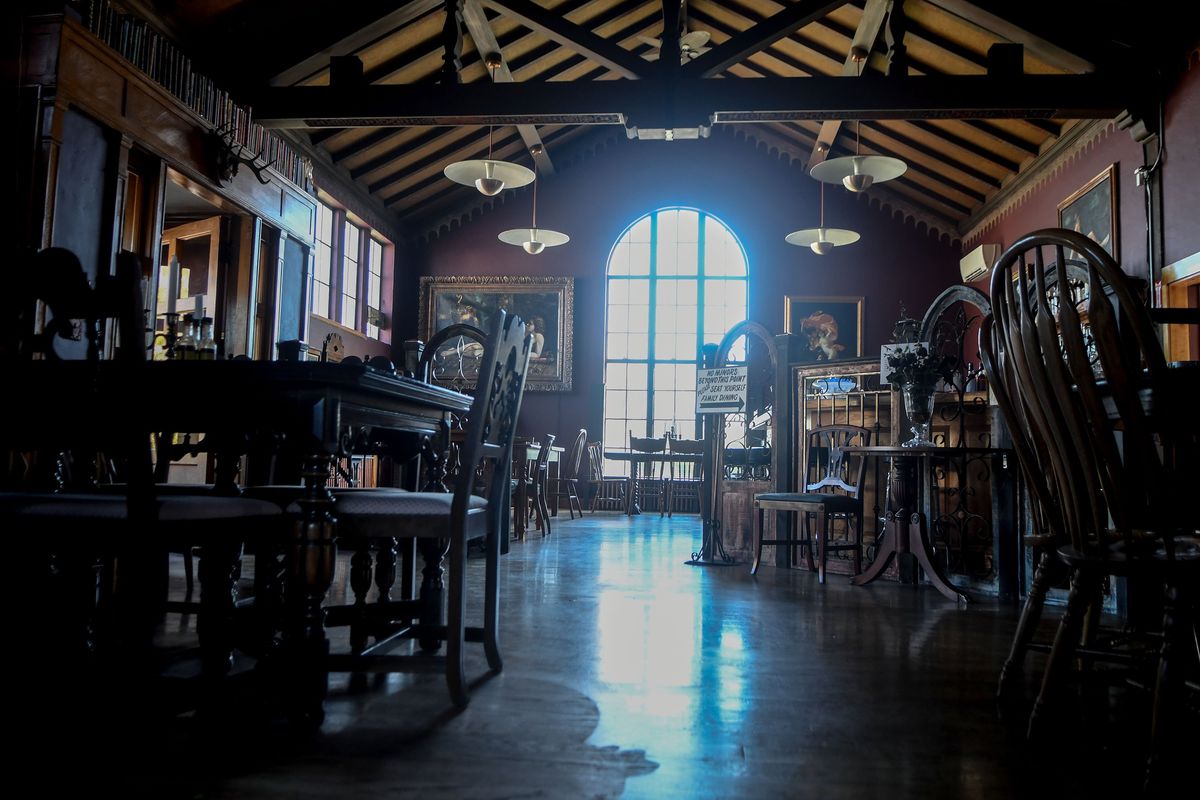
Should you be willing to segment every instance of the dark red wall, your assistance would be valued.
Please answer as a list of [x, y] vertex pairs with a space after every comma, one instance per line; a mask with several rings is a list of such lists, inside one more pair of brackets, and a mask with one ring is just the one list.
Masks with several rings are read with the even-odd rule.
[[786, 233], [818, 224], [818, 184], [795, 166], [719, 125], [710, 140], [642, 143], [618, 138], [581, 162], [560, 165], [557, 174], [542, 181], [538, 195], [540, 224], [570, 234], [572, 242], [534, 257], [496, 240], [497, 232], [529, 224], [531, 198], [528, 189], [517, 193], [505, 203], [407, 254], [408, 265], [396, 304], [398, 339], [414, 335], [417, 304], [415, 275], [499, 275], [574, 276], [575, 284], [574, 392], [555, 394], [526, 394], [521, 426], [523, 434], [553, 432], [567, 442], [581, 426], [597, 437], [601, 420], [605, 274], [610, 249], [630, 223], [657, 208], [677, 205], [702, 209], [728, 224], [744, 245], [749, 261], [750, 318], [782, 333], [784, 295], [861, 295], [865, 297], [865, 354], [875, 353], [890, 336], [901, 302], [917, 317], [940, 290], [958, 279], [959, 244], [938, 237], [839, 187], [826, 188], [826, 224], [859, 230], [863, 240], [824, 257], [784, 243]]
[[1163, 187], [1165, 263], [1170, 264], [1200, 251], [1200, 50], [1192, 54], [1190, 68], [1168, 99], [1165, 111], [1165, 139], [1168, 152], [1163, 167]]

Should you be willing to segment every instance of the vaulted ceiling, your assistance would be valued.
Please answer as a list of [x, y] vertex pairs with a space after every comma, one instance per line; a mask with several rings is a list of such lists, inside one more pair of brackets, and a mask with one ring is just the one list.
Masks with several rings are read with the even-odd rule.
[[[254, 94], [256, 115], [282, 128], [296, 128], [416, 236], [477, 207], [484, 197], [445, 178], [441, 170], [453, 161], [486, 157], [490, 139], [494, 157], [529, 164], [532, 144], [546, 145], [539, 162], [543, 176], [597, 135], [653, 136], [706, 134], [712, 124], [737, 124], [746, 135], [810, 166], [828, 157], [855, 153], [895, 156], [909, 164], [904, 176], [870, 190], [949, 233], [961, 233], [982, 208], [1082, 118], [1113, 117], [1131, 102], [1129, 66], [1156, 23], [1126, 8], [1124, 21], [1104, 18], [1116, 2], [1031, 3], [954, 0], [687, 0], [678, 8], [659, 0], [454, 0], [462, 19], [447, 14], [446, 0], [361, 0], [343, 3], [289, 3], [282, 0], [211, 0], [159, 5], [181, 32], [214, 56], [238, 51], [238, 59], [209, 61]], [[679, 53], [678, 40], [663, 39], [664, 17], [678, 17], [679, 31], [708, 33], [707, 51]], [[998, 49], [988, 58], [993, 44], [1023, 44], [1023, 54]], [[503, 59], [492, 75], [483, 61], [489, 52]], [[355, 56], [362, 66], [341, 59], [331, 79], [331, 56]], [[851, 56], [857, 49], [870, 55], [861, 63]], [[705, 36], [687, 38], [689, 49]]]

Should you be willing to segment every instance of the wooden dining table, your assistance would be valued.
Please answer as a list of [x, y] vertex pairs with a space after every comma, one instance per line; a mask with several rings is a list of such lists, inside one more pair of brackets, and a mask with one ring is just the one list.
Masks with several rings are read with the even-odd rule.
[[626, 494], [626, 514], [631, 516], [640, 514], [641, 510], [637, 500], [637, 486], [640, 478], [639, 473], [651, 463], [688, 463], [698, 465], [703, 464], [703, 454], [658, 452], [622, 451], [605, 451], [604, 457], [611, 460], [627, 462], [631, 465], [630, 469], [629, 484]]
[[[34, 361], [5, 365], [10, 387], [0, 405], [8, 421], [20, 420], [20, 428], [6, 432], [9, 445], [47, 448], [84, 442], [102, 449], [107, 439], [132, 433], [147, 437], [165, 432], [186, 432], [203, 436], [193, 446], [216, 455], [216, 483], [235, 487], [240, 458], [252, 440], [271, 439], [303, 459], [302, 520], [288, 545], [287, 597], [277, 662], [289, 675], [288, 685], [296, 689], [289, 701], [300, 715], [319, 719], [326, 688], [325, 656], [328, 651], [323, 606], [332, 581], [336, 550], [336, 505], [326, 486], [335, 458], [368, 451], [408, 459], [423, 453], [429, 466], [427, 486], [441, 483], [451, 415], [467, 413], [472, 397], [361, 364], [235, 361], [72, 362]], [[422, 596], [440, 599], [442, 549], [422, 548], [424, 562]]]
[[[927, 519], [922, 500], [922, 476], [928, 472], [927, 466], [930, 459], [945, 456], [950, 448], [930, 447], [876, 446], [847, 446], [842, 448], [843, 453], [859, 453], [869, 457], [884, 458], [889, 461], [887, 488], [887, 506], [883, 518], [884, 526], [874, 559], [865, 571], [851, 580], [854, 585], [861, 586], [868, 584], [879, 578], [898, 555], [908, 553], [913, 555], [929, 581], [938, 591], [949, 599], [964, 603], [969, 601], [969, 596], [950, 582], [934, 553]], [[992, 453], [992, 448], [962, 448], [951, 448], [958, 456], [973, 451]]]

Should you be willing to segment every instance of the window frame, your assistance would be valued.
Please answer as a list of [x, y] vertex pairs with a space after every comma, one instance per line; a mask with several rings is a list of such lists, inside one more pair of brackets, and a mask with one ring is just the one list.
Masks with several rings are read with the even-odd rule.
[[[331, 324], [352, 330], [368, 338], [379, 340], [382, 331], [379, 327], [368, 323], [369, 315], [367, 309], [371, 304], [370, 289], [372, 274], [379, 278], [379, 293], [377, 309], [385, 314], [383, 288], [387, 276], [388, 252], [394, 245], [368, 225], [361, 223], [344, 209], [332, 202], [319, 198], [313, 249], [313, 268], [310, 276], [309, 313]], [[320, 207], [330, 212], [329, 272], [328, 295], [325, 308], [316, 308], [317, 284], [326, 285], [317, 279], [316, 268], [317, 252], [325, 245], [320, 227]], [[349, 226], [358, 232], [358, 242], [353, 259], [357, 263], [353, 291], [345, 291], [346, 258]], [[352, 320], [342, 321], [346, 297], [354, 299], [355, 307]], [[373, 245], [377, 245], [378, 265], [373, 264]]]
[[[625, 419], [625, 427], [637, 425], [638, 421], [626, 416], [610, 416], [609, 397], [609, 373], [611, 366], [619, 364], [645, 366], [645, 389], [628, 389], [628, 378], [622, 391], [645, 393], [644, 431], [633, 430], [635, 435], [654, 436], [656, 423], [655, 402], [655, 372], [657, 367], [672, 365], [700, 366], [705, 340], [705, 293], [713, 289], [709, 282], [740, 281], [745, 288], [743, 318], [749, 311], [749, 261], [745, 248], [731, 227], [719, 218], [702, 210], [683, 206], [667, 206], [639, 217], [623, 230], [613, 247], [606, 264], [604, 342], [605, 396], [602, 405], [602, 423], [601, 436], [606, 448], [612, 448], [618, 444], [608, 439], [608, 429], [610, 421]], [[663, 281], [694, 281], [696, 292], [695, 352], [691, 360], [679, 357], [663, 358], [658, 356], [656, 343], [659, 322], [658, 293]], [[643, 281], [648, 282], [647, 344], [645, 358], [613, 357], [609, 353], [612, 287], [615, 281]], [[663, 273], [659, 271], [660, 217], [666, 212], [684, 212], [696, 214], [696, 264], [694, 273]], [[739, 274], [707, 274], [705, 268], [708, 239], [707, 224], [710, 220], [724, 230], [739, 249], [744, 270]], [[632, 272], [613, 274], [614, 258], [618, 246], [626, 242], [636, 227], [648, 218], [650, 222], [648, 267], [645, 273], [636, 274]], [[701, 429], [700, 416], [693, 414], [692, 419], [696, 436]], [[666, 398], [666, 392], [679, 392], [678, 386], [656, 390]], [[625, 432], [621, 448], [628, 445]]]

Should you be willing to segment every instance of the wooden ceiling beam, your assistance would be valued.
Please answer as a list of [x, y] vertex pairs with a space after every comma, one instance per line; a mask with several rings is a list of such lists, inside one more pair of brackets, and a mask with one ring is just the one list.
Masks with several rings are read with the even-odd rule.
[[[854, 53], [865, 53], [867, 59], [873, 50], [892, 0], [868, 0], [852, 41], [851, 49], [846, 56], [840, 73], [845, 77], [858, 77], [866, 67], [866, 60], [861, 63], [855, 60]], [[842, 120], [824, 120], [807, 162], [807, 168], [810, 169], [825, 160], [826, 156], [837, 137], [842, 124]]]
[[824, 17], [834, 10], [845, 4], [846, 0], [800, 0], [745, 31], [735, 35], [725, 42], [683, 66], [682, 73], [688, 77], [707, 78], [720, 74], [731, 66], [764, 49], [780, 39], [811, 23]]
[[972, 76], [939, 75], [857, 79], [851, 91], [848, 78], [826, 77], [659, 81], [530, 82], [490, 85], [371, 85], [337, 89], [321, 86], [264, 88], [253, 101], [257, 121], [272, 128], [385, 127], [490, 124], [631, 124], [643, 127], [695, 127], [717, 122], [751, 122], [776, 119], [1058, 118], [1114, 118], [1137, 103], [1140, 93], [1135, 76], [1062, 75]]
[[632, 53], [597, 35], [588, 29], [570, 22], [554, 11], [545, 9], [527, 0], [481, 0], [482, 4], [559, 43], [601, 64], [625, 78], [636, 80], [646, 75], [648, 63]]
[[[478, 0], [464, 0], [463, 8], [464, 22], [478, 52], [486, 58], [488, 54], [496, 54], [500, 59], [499, 65], [493, 72], [493, 83], [513, 83], [513, 77], [489, 22]], [[526, 148], [534, 159], [541, 174], [546, 175], [554, 175], [554, 167], [534, 124], [518, 124], [516, 128]]]

